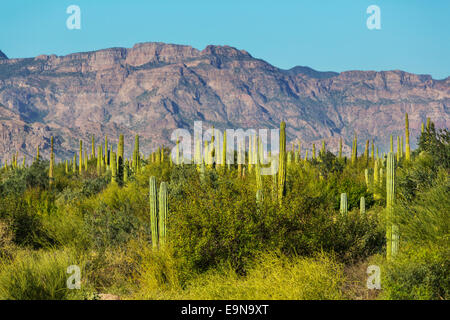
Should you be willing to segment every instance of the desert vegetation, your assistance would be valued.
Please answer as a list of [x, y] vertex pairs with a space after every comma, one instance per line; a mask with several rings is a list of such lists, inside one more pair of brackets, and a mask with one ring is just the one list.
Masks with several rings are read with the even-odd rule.
[[[184, 164], [177, 144], [175, 160], [170, 155], [170, 150], [163, 146], [146, 156], [139, 150], [139, 135], [135, 138], [132, 158], [125, 158], [123, 135], [116, 146], [110, 145], [106, 136], [101, 143], [93, 137], [88, 148], [81, 140], [79, 152], [69, 159], [57, 163], [54, 158], [52, 137], [50, 159], [42, 159], [38, 150], [31, 164], [16, 156], [0, 168], [0, 299], [98, 299], [105, 293], [116, 295], [123, 299], [448, 299], [450, 284], [449, 218], [450, 206], [450, 131], [436, 128], [430, 120], [423, 126], [416, 150], [411, 150], [407, 114], [405, 136], [397, 138], [396, 151], [393, 136], [388, 154], [381, 154], [372, 141], [366, 141], [364, 153], [359, 152], [356, 133], [351, 155], [344, 156], [341, 146], [337, 156], [327, 149], [325, 140], [318, 151], [313, 145], [311, 154], [303, 151], [299, 141], [287, 148], [284, 122], [280, 127], [280, 153], [276, 155], [279, 168], [273, 175], [261, 175], [263, 152], [258, 137], [250, 137], [248, 152], [242, 145], [233, 156], [245, 158], [245, 163], [228, 165], [218, 159], [225, 156], [224, 149], [214, 148], [214, 138], [196, 150], [195, 159], [202, 159], [201, 164]], [[366, 286], [368, 265], [380, 266], [381, 290], [369, 290]], [[67, 267], [77, 265], [81, 271], [80, 289], [67, 289]]]

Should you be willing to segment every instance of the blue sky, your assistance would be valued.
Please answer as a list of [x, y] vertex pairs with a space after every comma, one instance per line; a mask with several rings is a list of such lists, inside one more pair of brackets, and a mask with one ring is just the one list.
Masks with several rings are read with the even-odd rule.
[[[276, 66], [285, 69], [304, 64], [320, 71], [371, 70], [388, 70], [399, 69], [414, 73], [431, 74], [436, 80], [450, 76], [450, 1], [446, 0], [313, 0], [307, 1], [295, 0], [228, 0], [224, 1], [210, 0], [69, 0], [2, 0], [0, 11], [0, 49], [10, 58], [31, 57], [41, 54], [53, 54], [62, 55], [74, 52], [88, 51], [111, 47], [131, 47], [137, 42], [156, 41], [189, 45], [202, 50], [207, 44], [228, 45], [247, 50], [255, 57], [263, 59]], [[67, 17], [66, 8], [73, 4], [81, 7], [81, 30], [69, 30], [66, 26]], [[369, 5], [378, 5], [381, 10], [381, 30], [369, 30], [365, 24], [369, 15], [365, 12]]]

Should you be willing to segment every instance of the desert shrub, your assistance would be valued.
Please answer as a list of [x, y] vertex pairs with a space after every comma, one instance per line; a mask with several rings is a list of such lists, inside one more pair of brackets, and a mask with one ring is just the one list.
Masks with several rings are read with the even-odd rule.
[[411, 201], [407, 198], [401, 198], [395, 210], [396, 222], [399, 226], [402, 242], [408, 242], [419, 245], [428, 244], [440, 244], [446, 247], [450, 238], [450, 221], [449, 217], [450, 199], [450, 180], [447, 172], [443, 169], [436, 173], [437, 178], [435, 180], [432, 187], [428, 189], [419, 189], [415, 198]]
[[[141, 286], [138, 296], [149, 299], [218, 299], [261, 300], [270, 299], [291, 300], [314, 299], [342, 299], [341, 287], [344, 280], [342, 266], [333, 259], [325, 255], [320, 254], [313, 258], [296, 257], [290, 258], [279, 253], [261, 253], [250, 266], [247, 276], [242, 276], [235, 272], [234, 268], [225, 265], [194, 277], [186, 283], [185, 289], [180, 288], [177, 281], [176, 267], [167, 264], [167, 260], [153, 260], [156, 265], [147, 265], [145, 277], [139, 278]], [[161, 272], [162, 268], [166, 272]]]
[[381, 297], [385, 299], [402, 300], [427, 300], [434, 299], [441, 300], [450, 298], [450, 252], [448, 247], [443, 247], [434, 246], [409, 246], [401, 251], [390, 263], [386, 263], [381, 273], [381, 284], [383, 292]]
[[83, 215], [85, 232], [90, 239], [93, 246], [98, 249], [124, 244], [141, 233], [148, 233], [150, 229], [147, 222], [144, 217], [148, 217], [148, 208], [145, 194], [143, 194], [137, 189], [133, 185], [126, 188], [122, 189], [116, 185], [111, 185], [95, 198], [88, 200], [79, 206], [80, 211]]
[[[4, 198], [0, 198], [0, 218], [5, 220], [13, 233], [13, 240], [15, 244], [23, 246], [29, 246], [35, 248], [41, 248], [44, 242], [45, 244], [52, 243], [52, 239], [46, 233], [43, 227], [42, 221], [43, 217], [39, 214], [37, 209], [46, 204], [33, 202], [29, 197], [26, 201], [23, 197], [8, 196]], [[40, 199], [36, 201], [42, 201]]]
[[31, 188], [48, 189], [48, 161], [35, 161], [30, 167], [24, 168], [20, 168], [9, 172], [4, 180], [0, 182], [0, 195], [3, 196], [11, 195], [20, 196], [27, 188]]
[[4, 221], [0, 220], [0, 260], [5, 259], [12, 257], [13, 253], [17, 250], [12, 240], [13, 238], [13, 234], [8, 224]]
[[81, 258], [75, 256], [68, 250], [61, 251], [22, 251], [17, 253], [13, 259], [5, 259], [0, 262], [0, 299], [9, 300], [55, 300], [77, 298], [80, 293], [78, 290], [71, 290], [67, 288], [67, 280], [70, 275], [66, 272], [69, 265], [77, 265], [83, 270], [83, 262]]

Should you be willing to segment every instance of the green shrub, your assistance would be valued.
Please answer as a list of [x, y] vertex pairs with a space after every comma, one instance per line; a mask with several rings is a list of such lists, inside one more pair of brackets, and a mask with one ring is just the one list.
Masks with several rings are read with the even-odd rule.
[[52, 251], [48, 252], [44, 251], [21, 251], [17, 253], [13, 259], [6, 259], [1, 261], [0, 266], [0, 299], [7, 300], [56, 300], [76, 298], [81, 294], [79, 290], [67, 288], [67, 279], [71, 275], [67, 273], [67, 268], [71, 265], [77, 265], [83, 270], [83, 262], [80, 258], [76, 258], [70, 251], [65, 250], [61, 251]]
[[411, 246], [400, 251], [399, 255], [390, 263], [385, 265], [381, 272], [382, 277], [381, 284], [383, 292], [381, 297], [385, 299], [402, 300], [427, 300], [434, 299], [441, 300], [450, 298], [450, 251], [448, 247], [443, 248], [435, 246], [423, 247]]
[[[149, 299], [199, 299], [264, 300], [268, 299], [291, 300], [316, 299], [343, 299], [341, 290], [344, 280], [342, 266], [330, 257], [320, 254], [314, 258], [305, 258], [299, 257], [289, 258], [279, 253], [260, 254], [252, 264], [246, 276], [239, 276], [232, 267], [223, 267], [200, 275], [187, 282], [185, 290], [177, 285], [177, 274], [173, 271], [177, 269], [171, 265], [167, 265], [168, 260], [155, 262], [156, 265], [147, 265], [145, 277], [140, 278], [141, 287], [138, 297]], [[163, 267], [166, 272], [160, 272]]]

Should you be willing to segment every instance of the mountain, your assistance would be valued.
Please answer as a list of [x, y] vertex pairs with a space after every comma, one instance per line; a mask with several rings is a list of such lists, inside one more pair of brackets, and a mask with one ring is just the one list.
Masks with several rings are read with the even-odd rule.
[[8, 59], [8, 58], [0, 49], [0, 60], [4, 59]]
[[55, 150], [57, 158], [71, 157], [77, 149], [81, 138], [90, 149], [90, 135], [95, 134], [97, 144], [103, 142], [105, 134], [112, 143], [117, 143], [119, 134], [125, 134], [126, 153], [131, 154], [135, 134], [139, 134], [141, 150], [146, 154], [161, 144], [171, 145], [170, 136], [174, 128], [186, 128], [192, 132], [194, 120], [202, 120], [204, 130], [213, 124], [217, 128], [277, 128], [282, 120], [286, 121], [288, 142], [300, 139], [304, 150], [326, 139], [329, 150], [336, 151], [340, 137], [344, 138], [344, 151], [349, 153], [354, 131], [358, 136], [361, 151], [366, 139], [373, 139], [380, 150], [387, 150], [390, 134], [399, 135], [404, 133], [404, 113], [409, 112], [411, 143], [415, 146], [422, 122], [429, 116], [438, 127], [450, 127], [450, 78], [435, 81], [430, 75], [417, 75], [398, 70], [377, 72], [373, 71], [320, 72], [307, 67], [297, 67], [287, 70], [277, 68], [262, 60], [252, 57], [248, 52], [227, 46], [208, 46], [201, 51], [189, 46], [160, 43], [140, 43], [131, 48], [113, 48], [64, 56], [46, 55], [23, 59], [0, 59], [0, 159], [9, 158], [17, 150], [29, 159], [34, 156], [37, 145], [44, 156], [48, 156], [50, 136], [55, 136]]

